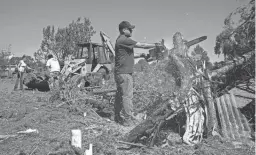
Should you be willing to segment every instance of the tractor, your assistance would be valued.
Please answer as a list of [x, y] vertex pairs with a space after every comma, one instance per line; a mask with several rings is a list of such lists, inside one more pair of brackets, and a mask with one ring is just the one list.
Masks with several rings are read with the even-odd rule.
[[76, 82], [76, 83], [80, 88], [81, 84], [81, 80], [84, 79], [86, 82], [85, 86], [91, 86], [91, 82], [96, 80], [94, 79], [98, 79], [98, 83], [100, 81], [104, 84], [106, 79], [107, 81], [110, 77], [110, 74], [114, 66], [114, 50], [112, 44], [111, 44], [108, 36], [106, 36], [103, 32], [99, 32], [102, 40], [102, 44], [95, 43], [91, 42], [79, 43], [77, 44], [78, 48], [76, 52], [72, 54], [71, 59], [68, 60], [64, 62], [64, 66], [61, 71], [61, 73], [63, 76], [62, 80], [66, 81], [70, 79]]
[[[103, 44], [94, 43], [90, 42], [79, 43], [77, 44], [78, 50], [68, 57], [67, 57], [65, 61], [60, 61], [61, 69], [61, 76], [62, 81], [66, 82], [70, 82], [81, 88], [82, 84], [84, 84], [84, 87], [92, 86], [99, 86], [100, 84], [104, 84], [106, 80], [110, 79], [110, 74], [114, 66], [114, 60], [115, 54], [113, 46], [110, 41], [108, 36], [102, 32], [100, 32], [101, 39]], [[26, 81], [24, 84], [29, 88], [47, 91], [49, 91], [48, 80], [50, 76], [44, 75], [45, 76], [38, 75], [32, 72], [29, 76], [25, 77]]]

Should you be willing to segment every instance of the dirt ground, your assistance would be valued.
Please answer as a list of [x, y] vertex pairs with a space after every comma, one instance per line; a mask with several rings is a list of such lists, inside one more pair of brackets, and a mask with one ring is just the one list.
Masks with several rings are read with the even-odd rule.
[[[82, 152], [89, 148], [89, 144], [93, 144], [93, 154], [96, 155], [176, 155], [193, 155], [249, 155], [255, 154], [255, 149], [253, 140], [249, 143], [233, 142], [226, 141], [218, 137], [214, 137], [206, 139], [200, 144], [195, 146], [188, 146], [179, 142], [180, 137], [175, 133], [173, 133], [173, 139], [178, 139], [176, 143], [166, 143], [154, 148], [138, 147], [131, 147], [125, 144], [121, 144], [122, 137], [134, 127], [124, 127], [117, 124], [108, 118], [103, 118], [90, 109], [82, 108], [84, 112], [73, 110], [68, 105], [58, 106], [62, 103], [49, 103], [48, 100], [51, 94], [48, 92], [39, 92], [30, 90], [20, 91], [12, 91], [15, 81], [10, 79], [0, 79], [0, 107], [0, 154], [3, 155], [57, 155], [72, 155], [77, 153], [70, 147], [71, 133], [71, 129], [80, 129], [82, 132]], [[26, 130], [29, 129], [36, 129], [39, 133], [17, 134], [17, 132]], [[3, 135], [7, 135], [7, 137], [3, 137]]]

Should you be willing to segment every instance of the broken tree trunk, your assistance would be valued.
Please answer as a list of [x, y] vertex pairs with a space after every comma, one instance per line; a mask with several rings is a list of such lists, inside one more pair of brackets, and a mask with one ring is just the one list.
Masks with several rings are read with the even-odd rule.
[[214, 104], [214, 102], [211, 89], [211, 85], [209, 81], [205, 80], [203, 83], [204, 99], [205, 97], [206, 103], [208, 116], [207, 121], [207, 134], [208, 136], [212, 135], [212, 132], [216, 130], [218, 126], [215, 107]]
[[[208, 130], [209, 128], [208, 135], [212, 135], [214, 131], [218, 130], [218, 124], [216, 114], [216, 110], [214, 104], [214, 99], [212, 95], [211, 86], [211, 79], [215, 77], [219, 77], [220, 75], [225, 73], [229, 71], [235, 67], [243, 64], [250, 58], [254, 55], [254, 51], [247, 53], [243, 56], [244, 57], [239, 58], [235, 61], [231, 61], [225, 64], [227, 65], [211, 72], [209, 74], [203, 75], [205, 79], [204, 80], [202, 84], [203, 84], [203, 92], [205, 100], [208, 103], [206, 104], [207, 108], [206, 120], [208, 120], [207, 125]], [[152, 115], [153, 116], [144, 121], [129, 132], [125, 137], [126, 141], [131, 142], [135, 142], [142, 136], [146, 134], [150, 134], [154, 132], [155, 130], [159, 130], [162, 124], [166, 121], [165, 117], [169, 116], [176, 112], [174, 112], [171, 110], [167, 111], [166, 104], [164, 104], [157, 109], [156, 108], [157, 113]], [[183, 78], [183, 82], [186, 84], [190, 86], [189, 84], [189, 80], [185, 78], [188, 76], [184, 76], [180, 78], [176, 78], [176, 83], [178, 83], [179, 84], [181, 79]], [[171, 74], [173, 70], [167, 68], [166, 71], [167, 72]], [[185, 108], [180, 108], [177, 112], [178, 113], [182, 112]], [[175, 52], [180, 52], [180, 51], [187, 47], [182, 48], [182, 47]], [[181, 92], [181, 94], [187, 94], [187, 92], [184, 88], [185, 91]], [[157, 114], [161, 114], [161, 113], [165, 113], [166, 114], [161, 116], [157, 115]], [[155, 143], [151, 141], [151, 147]], [[178, 77], [181, 72], [178, 72], [177, 75]], [[200, 74], [194, 73], [198, 76]], [[153, 136], [153, 141], [155, 137], [156, 136]], [[184, 82], [184, 80], [188, 80], [186, 81]], [[158, 133], [153, 133], [156, 134]]]
[[[184, 43], [182, 40], [182, 37], [180, 33], [176, 33], [173, 40], [175, 48], [170, 51], [169, 59], [167, 61], [163, 61], [158, 64], [165, 66], [163, 71], [173, 76], [175, 80], [176, 86], [176, 90], [177, 94], [174, 99], [168, 99], [168, 103], [171, 101], [173, 103], [179, 102], [180, 106], [175, 112], [173, 108], [166, 108], [168, 107], [167, 103], [161, 103], [164, 105], [156, 109], [156, 113], [129, 132], [126, 138], [127, 141], [132, 142], [138, 140], [141, 135], [146, 134], [150, 134], [152, 138], [150, 143], [150, 147], [154, 145], [156, 137], [162, 125], [166, 123], [168, 117], [170, 120], [173, 113], [177, 114], [186, 111], [187, 121], [186, 131], [183, 138], [184, 141], [189, 144], [196, 143], [200, 142], [202, 138], [204, 118], [203, 114], [204, 110], [201, 106], [199, 97], [197, 92], [192, 88], [193, 86], [195, 76], [196, 68], [191, 60], [187, 55], [188, 51], [188, 47]], [[165, 80], [166, 84], [167, 83], [172, 81]], [[169, 107], [173, 106], [171, 104]]]

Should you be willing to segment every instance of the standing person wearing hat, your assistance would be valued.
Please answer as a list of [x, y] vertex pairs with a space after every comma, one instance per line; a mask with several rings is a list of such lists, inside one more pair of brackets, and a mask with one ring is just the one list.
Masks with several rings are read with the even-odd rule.
[[[136, 26], [132, 25], [127, 21], [122, 21], [119, 25], [119, 30], [120, 34], [118, 37], [116, 41], [115, 48], [115, 65], [114, 74], [117, 87], [117, 89], [114, 107], [115, 115], [114, 119], [116, 123], [122, 124], [126, 123], [130, 124], [132, 120], [136, 120], [134, 116], [132, 99], [133, 97], [133, 80], [132, 76], [134, 65], [134, 48], [139, 48], [148, 49], [153, 48], [157, 46], [162, 46], [158, 43], [143, 43], [135, 41], [129, 37], [133, 36], [132, 35], [132, 32], [135, 27]], [[120, 113], [122, 113], [125, 119], [122, 118]], [[142, 56], [146, 55], [143, 52]]]

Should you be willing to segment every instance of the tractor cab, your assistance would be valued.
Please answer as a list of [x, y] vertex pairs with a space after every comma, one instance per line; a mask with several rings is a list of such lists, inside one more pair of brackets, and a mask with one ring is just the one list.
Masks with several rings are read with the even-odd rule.
[[113, 56], [111, 54], [113, 53], [108, 52], [106, 48], [102, 45], [97, 43], [86, 42], [88, 43], [85, 43], [77, 44], [78, 48], [78, 50], [75, 54], [75, 59], [81, 59], [85, 60], [86, 65], [91, 65], [90, 70], [92, 72], [98, 64], [103, 64], [107, 65], [108, 64], [112, 64], [113, 60]]

